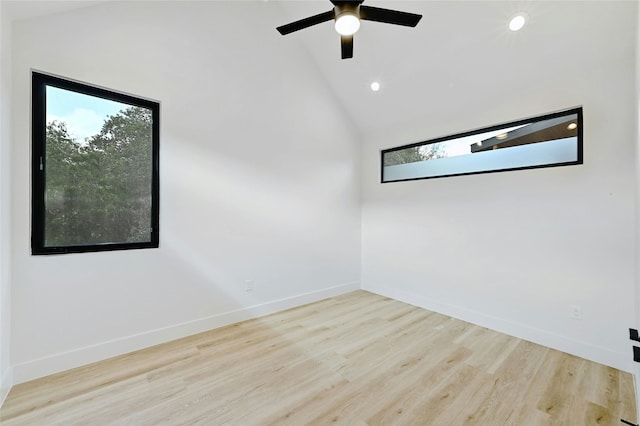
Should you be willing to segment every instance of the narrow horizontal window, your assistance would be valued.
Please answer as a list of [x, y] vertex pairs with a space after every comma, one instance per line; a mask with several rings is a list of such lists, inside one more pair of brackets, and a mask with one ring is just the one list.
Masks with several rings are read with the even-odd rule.
[[46, 254], [159, 247], [159, 103], [56, 77], [34, 72], [32, 80], [32, 254]]
[[504, 124], [390, 149], [381, 151], [381, 179], [383, 183], [390, 182], [525, 169], [583, 164], [582, 107]]

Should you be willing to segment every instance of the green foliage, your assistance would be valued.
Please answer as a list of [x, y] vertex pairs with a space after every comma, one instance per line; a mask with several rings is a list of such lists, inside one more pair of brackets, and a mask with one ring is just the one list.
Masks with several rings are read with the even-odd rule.
[[61, 246], [129, 242], [150, 241], [151, 216], [152, 148], [152, 119], [150, 110], [137, 107], [129, 107], [115, 115], [107, 117], [100, 132], [83, 142], [72, 140], [64, 122], [54, 122], [47, 124], [46, 141], [45, 246]]
[[445, 157], [446, 155], [438, 144], [434, 144], [419, 146], [396, 151], [388, 152], [384, 155], [384, 167], [409, 163], [441, 158]]

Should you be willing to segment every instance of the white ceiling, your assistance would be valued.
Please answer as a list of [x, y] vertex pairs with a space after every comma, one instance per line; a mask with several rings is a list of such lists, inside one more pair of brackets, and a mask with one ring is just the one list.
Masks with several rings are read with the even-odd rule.
[[[391, 8], [422, 14], [423, 18], [416, 28], [410, 28], [364, 21], [354, 40], [354, 59], [340, 60], [339, 38], [331, 22], [284, 36], [283, 42], [298, 40], [304, 45], [359, 128], [366, 133], [400, 125], [439, 109], [455, 112], [468, 92], [468, 102], [478, 102], [477, 108], [486, 108], [493, 102], [516, 97], [520, 86], [539, 79], [533, 78], [536, 74], [552, 72], [561, 61], [555, 60], [560, 56], [574, 55], [588, 61], [589, 52], [622, 47], [602, 45], [599, 35], [598, 19], [606, 2], [592, 2], [594, 7], [582, 2], [458, 1], [366, 1], [366, 5]], [[324, 11], [330, 5], [328, 1], [312, 2], [281, 2], [285, 16], [293, 20]], [[519, 33], [508, 30], [509, 19], [520, 11], [530, 16], [527, 25]], [[383, 88], [377, 94], [370, 90], [369, 83], [378, 80]], [[576, 5], [580, 5], [580, 13], [576, 12]]]
[[90, 6], [104, 2], [106, 0], [0, 0], [3, 15], [3, 19], [16, 20], [22, 20], [66, 11]]
[[[562, 61], [555, 60], [562, 55], [580, 55], [581, 62], [588, 62], [592, 52], [604, 49], [628, 49], [628, 47], [601, 45], [598, 22], [607, 2], [527, 1], [389, 1], [367, 0], [366, 5], [395, 9], [422, 14], [423, 18], [416, 28], [411, 28], [365, 21], [355, 35], [353, 59], [340, 60], [340, 38], [329, 21], [282, 37], [282, 44], [291, 44], [291, 54], [299, 54], [301, 45], [325, 78], [328, 89], [333, 92], [359, 131], [364, 134], [401, 125], [439, 110], [455, 112], [466, 93], [474, 93], [464, 102], [477, 103], [477, 108], [486, 108], [490, 103], [517, 96], [519, 87], [540, 73], [551, 73]], [[2, 0], [2, 13], [17, 20], [97, 4], [105, 1], [58, 1]], [[269, 6], [278, 10], [273, 16], [283, 16], [278, 22], [270, 23], [273, 28], [305, 17], [330, 10], [332, 6], [328, 0], [271, 1]], [[518, 12], [526, 12], [530, 18], [524, 29], [516, 33], [507, 29], [509, 19]], [[381, 90], [375, 93], [370, 90], [371, 81], [380, 81]], [[265, 6], [263, 1], [257, 0], [260, 9]]]

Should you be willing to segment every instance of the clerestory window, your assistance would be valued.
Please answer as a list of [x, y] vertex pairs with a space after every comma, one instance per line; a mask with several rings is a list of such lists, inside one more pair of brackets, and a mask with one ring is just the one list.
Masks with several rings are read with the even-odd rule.
[[482, 173], [583, 164], [583, 142], [582, 107], [572, 109], [453, 135], [388, 149], [381, 151], [381, 183]]

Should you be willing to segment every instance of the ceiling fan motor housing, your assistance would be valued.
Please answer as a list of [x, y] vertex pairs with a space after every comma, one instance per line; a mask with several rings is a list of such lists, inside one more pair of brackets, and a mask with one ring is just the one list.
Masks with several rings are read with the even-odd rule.
[[337, 2], [334, 9], [335, 13], [335, 18], [336, 20], [340, 17], [344, 15], [353, 15], [360, 19], [360, 3], [350, 2], [344, 1], [346, 2]]
[[328, 11], [315, 15], [278, 27], [277, 28], [278, 32], [283, 35], [325, 22], [335, 20], [335, 29], [341, 36], [341, 45], [342, 59], [353, 58], [353, 34], [359, 29], [361, 20], [365, 20], [397, 25], [412, 27], [416, 26], [422, 17], [422, 15], [388, 9], [366, 6], [361, 6], [364, 0], [354, 0], [348, 1], [330, 0], [334, 7]]

